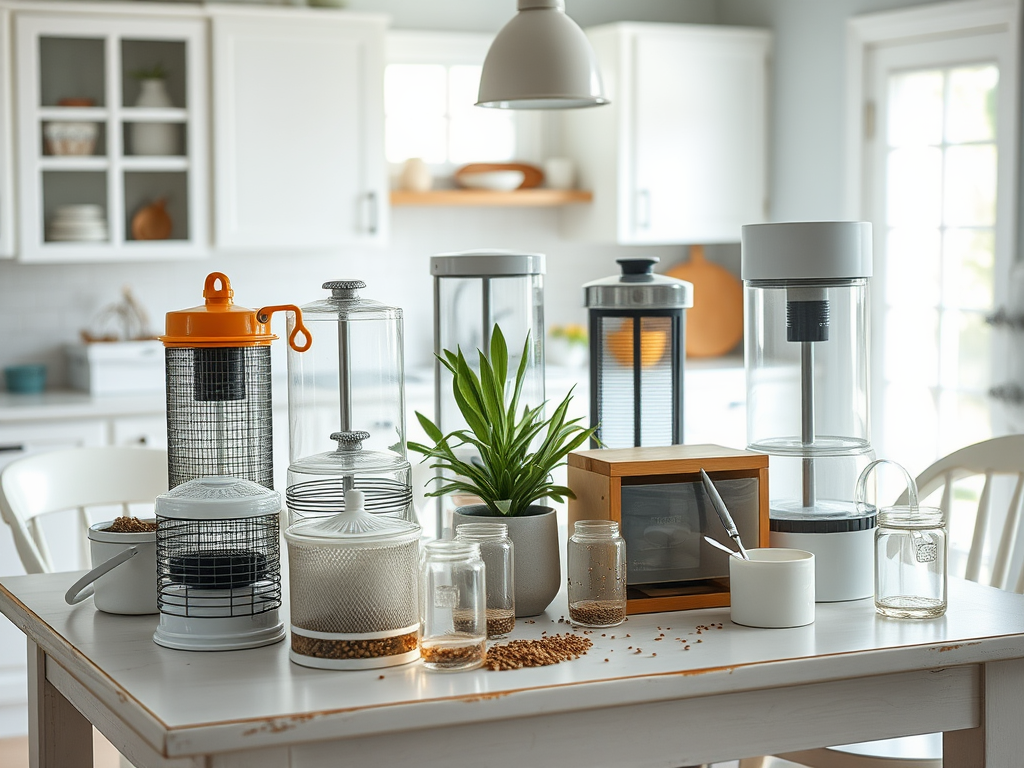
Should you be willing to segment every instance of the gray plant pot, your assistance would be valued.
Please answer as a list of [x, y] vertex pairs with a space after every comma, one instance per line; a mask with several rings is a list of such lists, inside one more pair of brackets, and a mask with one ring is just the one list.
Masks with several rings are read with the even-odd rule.
[[516, 617], [534, 616], [543, 612], [555, 597], [561, 587], [561, 574], [556, 513], [552, 508], [536, 505], [529, 508], [527, 515], [510, 517], [492, 515], [487, 505], [477, 504], [457, 508], [453, 514], [453, 527], [457, 529], [459, 523], [491, 521], [505, 523], [508, 527], [508, 535], [513, 544], [513, 551]]

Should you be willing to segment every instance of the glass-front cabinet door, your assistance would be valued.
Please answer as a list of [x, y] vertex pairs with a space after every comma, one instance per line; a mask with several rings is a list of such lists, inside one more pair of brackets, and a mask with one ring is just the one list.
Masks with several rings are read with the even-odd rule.
[[16, 48], [20, 238], [19, 257], [25, 261], [50, 262], [165, 259], [204, 255], [208, 247], [207, 76], [205, 23], [197, 19], [134, 18], [20, 14], [15, 19]]

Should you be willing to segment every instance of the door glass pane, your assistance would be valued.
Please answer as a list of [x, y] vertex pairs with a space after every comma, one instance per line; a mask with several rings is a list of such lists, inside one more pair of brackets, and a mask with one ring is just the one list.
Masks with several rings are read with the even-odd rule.
[[946, 150], [944, 202], [944, 221], [947, 226], [993, 226], [995, 221], [996, 163], [996, 150], [993, 144], [952, 146]]
[[945, 232], [943, 248], [943, 302], [945, 306], [979, 310], [989, 309], [993, 306], [994, 256], [994, 232], [990, 229], [950, 229]]
[[885, 268], [886, 301], [894, 306], [927, 308], [936, 306], [940, 299], [940, 284], [942, 260], [941, 240], [938, 229], [930, 228], [901, 227], [889, 230]]
[[941, 223], [942, 201], [942, 150], [930, 147], [910, 147], [893, 150], [889, 155], [887, 194], [889, 226], [937, 226]]
[[953, 143], [989, 141], [995, 139], [996, 102], [998, 79], [998, 68], [992, 64], [983, 66], [959, 68], [950, 72], [950, 91], [947, 111], [946, 142]]
[[943, 73], [939, 70], [929, 71], [918, 71], [896, 75], [891, 78], [889, 91], [890, 105], [890, 119], [888, 123], [888, 146], [900, 146], [930, 144], [935, 145], [941, 143], [942, 133], [943, 91], [944, 83]]

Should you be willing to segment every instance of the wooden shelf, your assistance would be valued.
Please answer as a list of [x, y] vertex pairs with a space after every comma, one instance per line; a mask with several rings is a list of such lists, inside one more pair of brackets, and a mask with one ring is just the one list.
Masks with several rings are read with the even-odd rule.
[[457, 189], [443, 189], [424, 192], [414, 192], [399, 190], [390, 192], [390, 201], [393, 206], [554, 206], [591, 202], [593, 196], [590, 191], [574, 190], [532, 189], [508, 191], [500, 191]]

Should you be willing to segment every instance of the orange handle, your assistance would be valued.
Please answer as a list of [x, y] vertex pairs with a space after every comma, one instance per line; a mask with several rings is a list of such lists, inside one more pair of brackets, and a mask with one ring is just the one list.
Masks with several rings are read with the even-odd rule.
[[[234, 292], [226, 275], [219, 272], [212, 272], [207, 277], [205, 281], [203, 295], [207, 303], [228, 304], [232, 303], [232, 299]], [[218, 280], [221, 287], [217, 288]]]
[[[257, 311], [257, 319], [262, 323], [267, 323], [272, 313], [279, 311], [290, 311], [295, 313], [296, 322], [293, 330], [288, 339], [289, 344], [295, 351], [300, 352], [306, 351], [310, 348], [312, 341], [311, 335], [302, 320], [302, 314], [300, 308], [295, 305], [276, 305], [264, 307]], [[305, 340], [303, 345], [299, 345], [296, 340], [300, 332]]]

